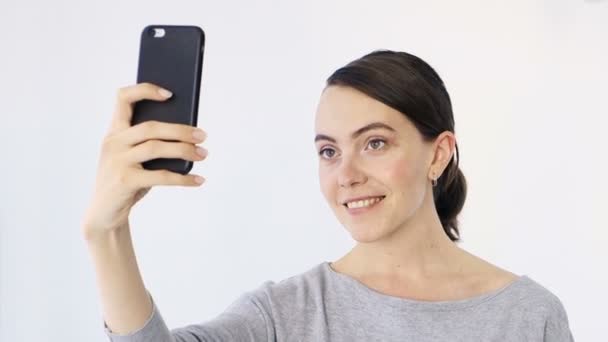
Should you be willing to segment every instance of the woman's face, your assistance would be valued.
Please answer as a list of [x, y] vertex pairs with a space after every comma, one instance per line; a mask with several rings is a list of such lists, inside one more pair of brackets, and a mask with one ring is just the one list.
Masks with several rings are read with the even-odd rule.
[[[429, 168], [432, 162], [432, 143], [425, 143], [414, 125], [400, 112], [350, 87], [336, 86], [329, 86], [322, 93], [316, 114], [315, 127], [316, 134], [315, 143], [319, 158], [319, 175], [321, 191], [339, 220], [347, 229], [355, 240], [361, 242], [370, 242], [389, 236], [405, 223], [423, 204], [428, 191], [432, 189], [429, 185]], [[355, 198], [385, 196], [381, 201], [357, 213], [353, 213], [344, 205], [347, 200]], [[371, 124], [377, 124], [376, 128], [366, 129]], [[385, 125], [390, 128], [383, 128], [379, 125]]]

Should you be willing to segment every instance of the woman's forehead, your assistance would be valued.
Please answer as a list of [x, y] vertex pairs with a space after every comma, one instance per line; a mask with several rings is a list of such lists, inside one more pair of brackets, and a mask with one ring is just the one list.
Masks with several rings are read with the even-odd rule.
[[315, 129], [317, 134], [336, 136], [340, 139], [347, 138], [354, 132], [367, 125], [374, 123], [382, 123], [393, 128], [396, 132], [410, 130], [412, 127], [405, 115], [379, 101], [372, 98], [353, 88], [338, 86], [331, 86], [326, 88], [321, 97], [317, 110], [315, 120]]
[[331, 86], [326, 89], [321, 96], [317, 109], [316, 118], [316, 123], [322, 125], [344, 122], [367, 121], [371, 119], [378, 120], [384, 119], [386, 109], [384, 104], [358, 91], [351, 88]]
[[358, 115], [373, 114], [385, 110], [385, 105], [384, 104], [353, 88], [341, 86], [330, 86], [325, 89], [320, 98], [318, 109], [318, 114], [341, 115]]

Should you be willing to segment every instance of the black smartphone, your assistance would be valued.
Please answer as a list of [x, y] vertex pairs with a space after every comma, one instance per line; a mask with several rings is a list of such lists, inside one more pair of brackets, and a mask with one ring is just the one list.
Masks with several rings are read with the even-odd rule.
[[[131, 124], [135, 125], [147, 121], [152, 120], [196, 126], [198, 119], [198, 110], [205, 38], [204, 30], [197, 26], [149, 25], [143, 29], [141, 36], [137, 77], [137, 83], [149, 82], [171, 91], [173, 95], [168, 100], [162, 101], [143, 100], [135, 103]], [[193, 165], [192, 161], [180, 159], [162, 158], [146, 161], [142, 165], [145, 169], [152, 170], [165, 169], [182, 174], [189, 173]]]

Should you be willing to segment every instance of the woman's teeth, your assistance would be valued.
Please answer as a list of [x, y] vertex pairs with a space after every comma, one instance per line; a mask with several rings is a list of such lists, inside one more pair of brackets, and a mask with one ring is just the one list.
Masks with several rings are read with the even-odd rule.
[[380, 197], [372, 198], [364, 200], [350, 202], [346, 203], [346, 206], [351, 209], [366, 207], [376, 203], [380, 201], [385, 197], [383, 196]]

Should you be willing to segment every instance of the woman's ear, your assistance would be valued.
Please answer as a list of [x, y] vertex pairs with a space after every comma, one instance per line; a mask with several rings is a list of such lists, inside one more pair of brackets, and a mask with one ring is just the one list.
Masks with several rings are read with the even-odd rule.
[[432, 146], [433, 160], [430, 167], [429, 173], [428, 175], [429, 179], [438, 179], [442, 174], [452, 158], [455, 151], [456, 139], [454, 133], [449, 131], [445, 131], [438, 136], [435, 140]]

